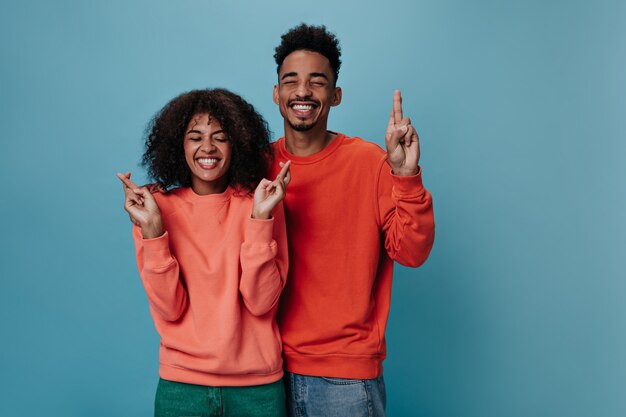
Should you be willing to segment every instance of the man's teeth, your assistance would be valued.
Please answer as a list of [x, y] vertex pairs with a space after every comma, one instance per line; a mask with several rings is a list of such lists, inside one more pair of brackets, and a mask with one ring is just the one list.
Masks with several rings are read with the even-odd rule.
[[291, 107], [295, 110], [303, 110], [301, 111], [311, 110], [313, 107], [313, 105], [307, 104], [306, 105], [302, 104], [295, 104]]
[[218, 160], [213, 158], [201, 158], [197, 160], [202, 164], [205, 165], [209, 165], [214, 164], [218, 162]]

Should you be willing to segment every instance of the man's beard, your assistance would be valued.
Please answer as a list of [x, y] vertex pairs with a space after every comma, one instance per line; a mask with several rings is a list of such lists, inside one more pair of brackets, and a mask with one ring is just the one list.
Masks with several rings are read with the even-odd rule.
[[289, 124], [291, 128], [295, 130], [295, 131], [304, 132], [311, 130], [315, 125], [315, 123], [307, 124], [306, 123], [294, 124], [292, 122], [288, 121]]

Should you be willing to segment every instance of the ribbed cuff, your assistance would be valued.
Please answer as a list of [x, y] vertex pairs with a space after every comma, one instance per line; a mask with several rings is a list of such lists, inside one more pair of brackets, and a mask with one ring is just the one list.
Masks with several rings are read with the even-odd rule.
[[404, 176], [394, 175], [392, 170], [391, 173], [392, 177], [393, 193], [398, 196], [412, 196], [421, 194], [425, 190], [422, 181], [422, 172], [421, 167], [418, 166], [418, 171], [415, 175], [409, 176]]
[[269, 244], [272, 240], [272, 236], [274, 224], [274, 218], [266, 219], [259, 219], [249, 218], [247, 226], [245, 236], [245, 242], [250, 243], [264, 243]]
[[142, 242], [144, 250], [144, 268], [153, 270], [166, 267], [172, 262], [173, 258], [172, 258], [169, 246], [169, 238], [166, 230], [164, 234], [156, 238], [148, 239], [143, 239]]

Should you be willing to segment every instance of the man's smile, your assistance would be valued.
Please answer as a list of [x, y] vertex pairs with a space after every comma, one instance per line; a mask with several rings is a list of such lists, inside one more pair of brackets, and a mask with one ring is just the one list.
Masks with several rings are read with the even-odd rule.
[[290, 107], [297, 117], [306, 117], [310, 116], [313, 111], [319, 107], [320, 103], [312, 100], [290, 100], [288, 106]]

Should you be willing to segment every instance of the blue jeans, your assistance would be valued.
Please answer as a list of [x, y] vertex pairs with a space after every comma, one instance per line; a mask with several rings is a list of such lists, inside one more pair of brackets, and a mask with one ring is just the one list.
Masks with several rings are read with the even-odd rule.
[[382, 376], [374, 379], [350, 379], [307, 376], [286, 372], [284, 377], [287, 400], [287, 411], [290, 417], [385, 417], [386, 397], [384, 380]]

